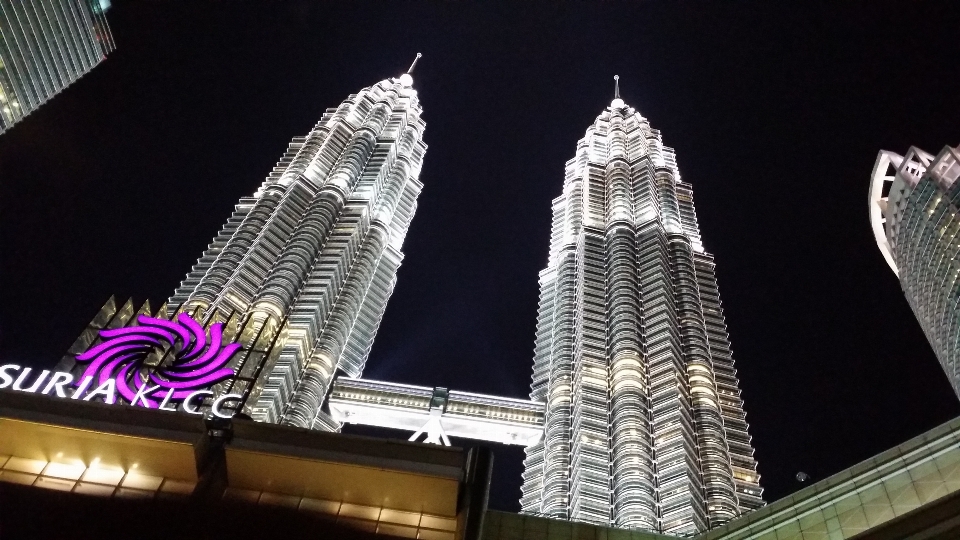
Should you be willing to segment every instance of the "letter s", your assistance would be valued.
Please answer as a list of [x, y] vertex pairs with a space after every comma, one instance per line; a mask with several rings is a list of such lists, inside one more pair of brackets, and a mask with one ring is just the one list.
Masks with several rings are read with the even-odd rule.
[[12, 370], [15, 371], [21, 369], [21, 366], [13, 364], [8, 364], [0, 367], [0, 389], [6, 388], [12, 384], [14, 379], [8, 371]]

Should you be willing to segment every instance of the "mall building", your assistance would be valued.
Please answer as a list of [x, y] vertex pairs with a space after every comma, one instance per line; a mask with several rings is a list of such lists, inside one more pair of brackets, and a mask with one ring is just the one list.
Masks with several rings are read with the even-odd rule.
[[[245, 538], [338, 538], [509, 539], [666, 539], [672, 536], [487, 509], [493, 459], [492, 450], [353, 436], [245, 420], [166, 413], [141, 407], [67, 399], [5, 389], [0, 390], [0, 534], [4, 538]], [[765, 539], [954, 539], [960, 537], [960, 422], [959, 418], [782, 499], [694, 537], [701, 540]]]

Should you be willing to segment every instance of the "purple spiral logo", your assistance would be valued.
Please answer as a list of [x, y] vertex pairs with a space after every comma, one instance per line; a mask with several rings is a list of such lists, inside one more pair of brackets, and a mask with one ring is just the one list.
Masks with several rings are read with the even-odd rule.
[[[91, 376], [97, 386], [115, 378], [117, 392], [132, 404], [139, 392], [148, 406], [157, 407], [157, 399], [182, 400], [191, 394], [236, 375], [233, 369], [224, 367], [234, 353], [240, 348], [240, 344], [223, 345], [223, 323], [212, 324], [209, 330], [209, 339], [203, 327], [188, 314], [180, 313], [175, 322], [141, 315], [136, 319], [140, 325], [99, 331], [103, 342], [76, 357], [79, 362], [90, 362], [77, 384]], [[179, 339], [181, 346], [172, 363], [154, 370], [144, 370], [144, 361], [156, 348], [165, 344], [174, 347]]]

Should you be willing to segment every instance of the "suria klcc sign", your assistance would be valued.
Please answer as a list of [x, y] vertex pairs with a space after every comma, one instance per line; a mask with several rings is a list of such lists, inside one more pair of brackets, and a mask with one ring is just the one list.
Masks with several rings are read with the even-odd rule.
[[[87, 366], [77, 380], [71, 373], [43, 370], [37, 375], [31, 375], [34, 369], [13, 364], [0, 365], [0, 389], [10, 387], [14, 390], [88, 401], [99, 399], [110, 404], [117, 403], [118, 395], [131, 405], [170, 411], [180, 410], [192, 414], [202, 414], [198, 406], [206, 398], [214, 396], [210, 388], [215, 384], [235, 376], [235, 371], [225, 366], [241, 345], [223, 343], [223, 322], [210, 325], [209, 336], [202, 326], [187, 313], [181, 313], [172, 321], [141, 315], [137, 318], [138, 325], [99, 331], [102, 342], [76, 357], [76, 361]], [[175, 352], [173, 360], [155, 368], [145, 365], [147, 358], [159, 348], [174, 348], [178, 341], [183, 345]], [[211, 411], [215, 416], [226, 418], [232, 416], [233, 412], [223, 410], [225, 403], [241, 401], [242, 395], [226, 393], [212, 402]]]

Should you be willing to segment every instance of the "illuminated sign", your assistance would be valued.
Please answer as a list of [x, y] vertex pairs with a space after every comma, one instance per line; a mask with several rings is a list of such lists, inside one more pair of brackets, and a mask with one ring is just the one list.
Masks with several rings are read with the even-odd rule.
[[[223, 323], [211, 324], [208, 336], [203, 327], [188, 314], [180, 313], [175, 322], [141, 315], [136, 319], [140, 325], [99, 331], [102, 342], [76, 357], [78, 363], [87, 364], [78, 381], [69, 373], [44, 370], [31, 381], [32, 368], [11, 364], [0, 366], [0, 389], [10, 387], [14, 390], [88, 401], [98, 398], [109, 405], [117, 402], [117, 394], [132, 405], [169, 411], [181, 410], [191, 414], [202, 414], [198, 408], [203, 399], [214, 396], [210, 386], [235, 376], [235, 371], [225, 366], [241, 345], [223, 343]], [[212, 401], [211, 412], [216, 416], [226, 418], [232, 416], [232, 412], [223, 410], [224, 403], [242, 400], [242, 395], [225, 394]], [[174, 348], [174, 358], [155, 367], [147, 366], [147, 361], [155, 351]]]

